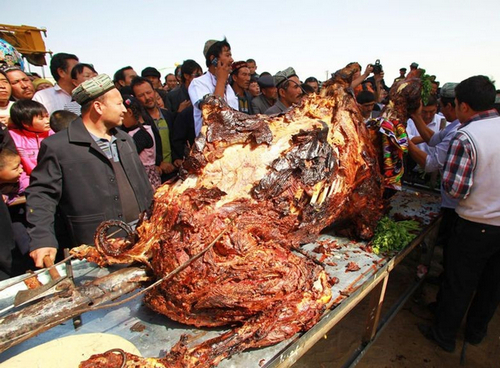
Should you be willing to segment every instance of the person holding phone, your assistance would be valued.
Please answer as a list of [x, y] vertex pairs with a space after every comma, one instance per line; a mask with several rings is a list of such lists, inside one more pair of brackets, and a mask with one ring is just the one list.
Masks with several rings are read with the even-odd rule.
[[208, 72], [201, 76], [193, 80], [189, 86], [188, 92], [193, 106], [193, 114], [195, 125], [195, 135], [198, 136], [201, 130], [203, 124], [201, 110], [201, 106], [206, 96], [211, 95], [217, 96], [224, 99], [232, 109], [238, 110], [238, 100], [232, 88], [228, 83], [228, 79], [232, 69], [233, 60], [229, 43], [225, 39], [221, 41], [209, 40], [205, 43], [204, 52]]

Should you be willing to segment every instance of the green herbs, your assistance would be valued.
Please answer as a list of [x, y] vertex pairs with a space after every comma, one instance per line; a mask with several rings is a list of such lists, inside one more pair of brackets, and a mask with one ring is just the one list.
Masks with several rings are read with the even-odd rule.
[[376, 229], [375, 234], [371, 242], [372, 250], [376, 254], [400, 250], [411, 242], [416, 236], [413, 232], [419, 230], [419, 222], [412, 220], [398, 221], [394, 221], [385, 215], [379, 222]]
[[432, 81], [431, 77], [427, 74], [425, 74], [425, 70], [423, 70], [423, 73], [421, 77], [422, 88], [421, 89], [421, 96], [423, 104], [426, 105], [430, 96], [431, 96], [432, 92]]

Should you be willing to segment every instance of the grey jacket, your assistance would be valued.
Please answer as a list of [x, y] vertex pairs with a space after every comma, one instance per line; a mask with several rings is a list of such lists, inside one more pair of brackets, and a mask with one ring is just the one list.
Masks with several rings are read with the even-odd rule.
[[265, 112], [266, 115], [270, 115], [275, 114], [286, 112], [290, 110], [290, 108], [285, 106], [281, 101], [281, 100], [278, 99], [276, 103], [271, 107], [267, 110]]
[[256, 114], [264, 114], [266, 110], [270, 108], [272, 106], [267, 99], [262, 93], [258, 96], [253, 98], [252, 101], [253, 113]]

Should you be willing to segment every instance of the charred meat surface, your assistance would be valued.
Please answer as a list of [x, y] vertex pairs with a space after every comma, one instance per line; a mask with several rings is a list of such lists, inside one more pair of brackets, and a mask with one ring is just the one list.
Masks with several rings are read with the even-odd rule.
[[328, 84], [324, 95], [306, 97], [301, 105], [284, 114], [269, 117], [261, 115], [249, 116], [230, 109], [222, 100], [211, 96], [204, 105], [203, 113], [205, 124], [181, 170], [181, 179], [171, 184], [165, 184], [156, 191], [152, 215], [137, 228], [137, 242], [129, 247], [103, 247], [111, 250], [106, 254], [83, 247], [73, 252], [81, 257], [91, 253], [94, 263], [99, 252], [101, 264], [148, 260], [157, 278], [161, 278], [206, 248], [221, 232], [225, 233], [209, 251], [172, 279], [159, 285], [146, 295], [145, 301], [152, 309], [182, 323], [198, 326], [236, 325], [235, 329], [192, 348], [183, 339], [160, 361], [170, 367], [213, 367], [225, 358], [244, 350], [277, 343], [311, 327], [318, 321], [331, 297], [328, 276], [323, 268], [291, 250], [316, 238], [322, 229], [338, 221], [349, 223], [357, 237], [366, 239], [372, 236], [383, 209], [383, 188], [378, 158], [354, 98], [348, 88], [354, 70], [346, 69]]

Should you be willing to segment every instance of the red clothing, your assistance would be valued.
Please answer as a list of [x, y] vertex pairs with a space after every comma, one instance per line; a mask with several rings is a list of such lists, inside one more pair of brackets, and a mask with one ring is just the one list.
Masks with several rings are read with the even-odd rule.
[[13, 141], [20, 156], [24, 172], [21, 176], [20, 181], [20, 194], [29, 184], [29, 178], [33, 169], [37, 164], [37, 158], [40, 147], [40, 144], [43, 139], [55, 133], [51, 130], [41, 133], [32, 132], [27, 130], [11, 129], [9, 131]]

